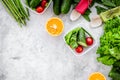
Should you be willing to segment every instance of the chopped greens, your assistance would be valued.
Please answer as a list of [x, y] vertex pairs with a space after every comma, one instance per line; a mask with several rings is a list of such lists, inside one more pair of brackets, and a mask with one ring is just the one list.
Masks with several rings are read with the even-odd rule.
[[109, 75], [112, 79], [113, 80], [120, 80], [120, 17], [115, 17], [115, 18], [110, 20], [105, 23], [104, 28], [104, 33], [100, 38], [100, 45], [97, 50], [97, 54], [101, 55], [97, 58], [98, 61], [106, 65], [113, 65], [113, 66], [109, 74]]

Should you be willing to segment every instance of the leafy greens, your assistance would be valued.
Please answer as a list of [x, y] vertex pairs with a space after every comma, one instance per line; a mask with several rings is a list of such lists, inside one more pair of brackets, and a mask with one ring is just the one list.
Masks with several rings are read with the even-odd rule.
[[100, 45], [97, 50], [97, 54], [101, 55], [97, 58], [98, 61], [106, 65], [113, 65], [113, 66], [110, 72], [109, 71], [109, 76], [110, 78], [111, 76], [112, 80], [120, 80], [120, 17], [116, 17], [116, 18], [110, 20], [105, 23], [104, 28], [104, 33], [100, 38]]
[[[96, 6], [97, 13], [100, 14], [100, 13], [112, 8], [114, 8], [118, 6], [120, 6], [120, 0], [93, 0], [93, 3], [95, 3], [95, 2], [99, 4], [104, 6], [104, 7]], [[104, 8], [105, 6], [107, 8]]]

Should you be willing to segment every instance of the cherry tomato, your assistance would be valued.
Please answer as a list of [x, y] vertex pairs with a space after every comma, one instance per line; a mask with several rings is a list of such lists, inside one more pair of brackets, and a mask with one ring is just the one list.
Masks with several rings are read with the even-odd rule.
[[44, 7], [45, 7], [45, 6], [47, 2], [48, 1], [44, 0], [41, 2], [41, 6]]
[[37, 12], [39, 13], [43, 12], [44, 8], [40, 6], [39, 5], [36, 9]]
[[89, 46], [93, 44], [93, 38], [91, 37], [87, 37], [86, 40], [87, 45]]
[[83, 50], [83, 48], [80, 44], [75, 50], [77, 53], [81, 53]]

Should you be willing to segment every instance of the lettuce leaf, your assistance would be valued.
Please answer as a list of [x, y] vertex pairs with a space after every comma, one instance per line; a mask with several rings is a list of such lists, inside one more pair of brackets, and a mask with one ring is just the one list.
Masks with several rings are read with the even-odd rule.
[[101, 54], [100, 55], [97, 59], [100, 63], [101, 62], [106, 65], [111, 65], [115, 63], [116, 61], [120, 60], [120, 18], [118, 17], [115, 18], [106, 22], [104, 26], [104, 33], [100, 38], [100, 45], [97, 50], [97, 54]]

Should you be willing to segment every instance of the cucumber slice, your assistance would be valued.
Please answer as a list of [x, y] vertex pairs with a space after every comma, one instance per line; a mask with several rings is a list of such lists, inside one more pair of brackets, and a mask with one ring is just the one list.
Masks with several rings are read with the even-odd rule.
[[79, 30], [78, 37], [78, 44], [83, 46], [86, 47], [87, 47], [86, 40], [85, 32], [82, 28]]

